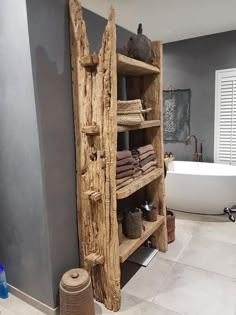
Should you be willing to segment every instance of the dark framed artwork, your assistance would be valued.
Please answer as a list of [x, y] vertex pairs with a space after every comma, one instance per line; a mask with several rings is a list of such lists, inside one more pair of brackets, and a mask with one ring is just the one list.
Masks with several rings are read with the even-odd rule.
[[185, 142], [190, 133], [190, 112], [191, 90], [189, 89], [178, 89], [174, 90], [163, 90], [163, 121], [164, 141], [169, 142]]

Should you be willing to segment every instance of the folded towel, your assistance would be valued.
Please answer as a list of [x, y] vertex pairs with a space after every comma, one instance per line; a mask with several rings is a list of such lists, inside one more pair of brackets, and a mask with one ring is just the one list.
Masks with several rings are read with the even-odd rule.
[[138, 155], [140, 153], [136, 150], [138, 149], [131, 149], [132, 156], [133, 155]]
[[131, 157], [131, 151], [127, 150], [122, 150], [124, 151], [117, 151], [116, 158], [117, 156], [117, 160], [119, 160]]
[[134, 164], [135, 162], [135, 160], [131, 157], [127, 157], [129, 158], [125, 158], [117, 161], [116, 165], [119, 166], [130, 164]]
[[153, 155], [151, 155], [145, 159], [141, 161], [140, 162], [140, 166], [143, 167], [145, 165], [149, 162], [155, 160], [156, 156], [154, 153]]
[[157, 161], [155, 160], [153, 161], [151, 161], [146, 164], [141, 168], [143, 172], [144, 172], [149, 169], [149, 168], [157, 165]]
[[120, 174], [116, 174], [116, 178], [119, 179], [126, 177], [131, 176], [134, 174], [134, 169], [130, 170], [129, 170], [119, 173]]
[[140, 155], [149, 151], [153, 150], [153, 146], [150, 144], [148, 145], [147, 145], [137, 148], [137, 150]]
[[140, 161], [144, 160], [144, 159], [153, 154], [155, 154], [154, 150], [151, 150], [147, 152], [140, 155], [139, 157]]
[[136, 179], [142, 175], [142, 171], [140, 169], [139, 171], [134, 173], [133, 178]]
[[134, 170], [134, 166], [131, 164], [126, 165], [118, 166], [116, 169], [116, 173], [119, 174], [117, 173], [122, 173], [122, 172], [130, 170]]
[[120, 179], [116, 179], [116, 185], [118, 186], [124, 182], [130, 179], [132, 179], [132, 176], [128, 176]]
[[155, 169], [156, 169], [156, 166], [153, 166], [149, 168], [143, 173], [145, 175], [149, 173]]
[[116, 187], [116, 190], [122, 189], [121, 188], [126, 186], [132, 182], [133, 180], [133, 178], [131, 178], [127, 180], [121, 184]]

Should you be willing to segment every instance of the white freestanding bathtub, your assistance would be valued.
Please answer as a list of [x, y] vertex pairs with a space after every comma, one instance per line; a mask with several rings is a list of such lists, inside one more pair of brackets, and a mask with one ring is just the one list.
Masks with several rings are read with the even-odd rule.
[[187, 162], [181, 161], [174, 161], [169, 164], [169, 169], [166, 178], [166, 204], [168, 208], [174, 209], [182, 211], [203, 214], [222, 214], [225, 207], [232, 207], [236, 202], [236, 166], [210, 163]]

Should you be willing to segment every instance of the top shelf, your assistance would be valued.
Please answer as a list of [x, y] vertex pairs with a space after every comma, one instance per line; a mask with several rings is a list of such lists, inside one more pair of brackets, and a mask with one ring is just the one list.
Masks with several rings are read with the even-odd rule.
[[148, 75], [152, 74], [156, 74], [160, 73], [160, 72], [159, 68], [141, 61], [131, 58], [121, 54], [117, 54], [117, 70], [119, 74], [134, 76]]
[[[126, 56], [121, 54], [117, 54], [117, 70], [119, 74], [130, 76], [139, 76], [146, 75], [159, 74], [161, 70], [157, 67], [146, 63]], [[97, 66], [99, 62], [99, 58], [97, 53], [92, 55], [88, 55], [81, 57], [80, 62], [84, 67], [93, 68]]]

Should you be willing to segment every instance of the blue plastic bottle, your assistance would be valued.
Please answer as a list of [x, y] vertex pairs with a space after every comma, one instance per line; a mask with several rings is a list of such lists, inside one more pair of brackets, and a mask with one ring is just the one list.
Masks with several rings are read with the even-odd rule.
[[4, 299], [8, 298], [8, 288], [6, 278], [6, 276], [3, 265], [0, 264], [0, 298]]

